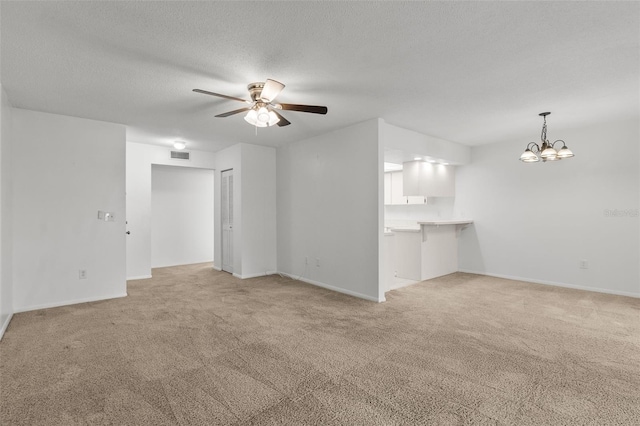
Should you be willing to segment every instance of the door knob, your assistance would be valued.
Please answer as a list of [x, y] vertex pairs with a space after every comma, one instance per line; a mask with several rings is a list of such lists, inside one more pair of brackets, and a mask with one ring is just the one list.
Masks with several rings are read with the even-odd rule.
[[126, 234], [129, 235], [130, 235], [130, 231], [126, 231]]

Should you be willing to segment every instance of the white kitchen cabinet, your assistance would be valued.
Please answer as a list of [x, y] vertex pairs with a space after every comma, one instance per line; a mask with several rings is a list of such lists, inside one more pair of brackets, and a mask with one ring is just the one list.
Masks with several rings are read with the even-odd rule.
[[394, 172], [386, 172], [384, 175], [384, 199], [385, 205], [397, 205], [420, 204], [426, 204], [426, 197], [420, 196], [403, 196], [404, 189], [403, 186], [403, 171], [396, 171]]
[[405, 203], [410, 204], [426, 204], [426, 197], [422, 196], [406, 196], [407, 202]]
[[422, 195], [421, 175], [420, 173], [421, 171], [418, 163], [424, 163], [421, 161], [413, 161], [409, 162], [403, 163], [403, 168], [402, 172], [403, 176], [403, 195], [410, 196]]
[[403, 163], [403, 195], [410, 196], [435, 197], [455, 197], [455, 167], [442, 164], [438, 164], [422, 161], [413, 161]]

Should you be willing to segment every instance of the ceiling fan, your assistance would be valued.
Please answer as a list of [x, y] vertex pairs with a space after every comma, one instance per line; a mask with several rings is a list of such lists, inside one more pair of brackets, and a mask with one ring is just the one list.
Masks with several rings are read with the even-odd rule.
[[292, 124], [278, 112], [281, 110], [286, 110], [320, 114], [326, 114], [328, 110], [326, 106], [320, 106], [278, 103], [273, 102], [280, 92], [284, 89], [285, 85], [277, 81], [268, 78], [265, 82], [252, 83], [247, 86], [251, 99], [251, 101], [235, 97], [203, 90], [199, 89], [193, 89], [194, 92], [210, 95], [232, 100], [243, 102], [250, 105], [243, 108], [216, 115], [215, 117], [226, 117], [247, 111], [245, 121], [257, 127], [266, 127], [276, 125], [280, 127], [286, 126]]

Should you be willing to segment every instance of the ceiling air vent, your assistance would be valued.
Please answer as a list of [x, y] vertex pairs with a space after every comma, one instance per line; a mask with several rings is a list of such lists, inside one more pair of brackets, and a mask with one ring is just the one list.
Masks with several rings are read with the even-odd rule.
[[171, 158], [174, 159], [189, 160], [190, 158], [190, 154], [189, 152], [179, 151], [171, 151]]

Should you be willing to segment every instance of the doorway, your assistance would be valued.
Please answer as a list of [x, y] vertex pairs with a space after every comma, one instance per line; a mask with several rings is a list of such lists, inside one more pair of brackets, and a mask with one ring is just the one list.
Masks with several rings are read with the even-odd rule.
[[214, 170], [208, 169], [153, 164], [151, 184], [151, 268], [199, 263], [212, 262], [214, 253], [213, 241], [214, 225]]

